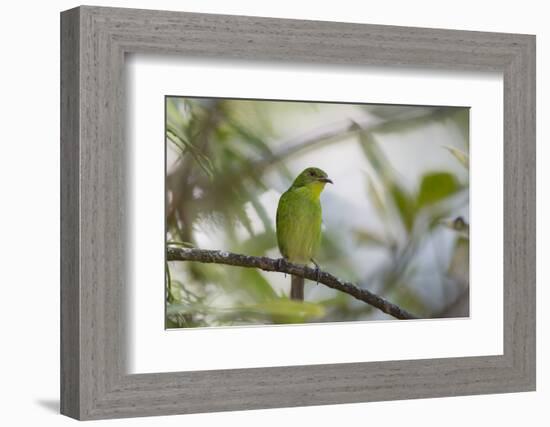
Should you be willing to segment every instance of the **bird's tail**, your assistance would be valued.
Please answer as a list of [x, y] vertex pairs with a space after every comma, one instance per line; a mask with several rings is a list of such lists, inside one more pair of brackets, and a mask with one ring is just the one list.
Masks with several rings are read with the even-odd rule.
[[291, 288], [290, 295], [291, 299], [303, 301], [304, 297], [304, 278], [292, 275], [291, 278]]

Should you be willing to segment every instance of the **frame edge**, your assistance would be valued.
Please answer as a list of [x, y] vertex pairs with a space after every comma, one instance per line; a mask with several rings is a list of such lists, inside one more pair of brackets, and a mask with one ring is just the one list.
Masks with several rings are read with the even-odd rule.
[[60, 89], [60, 117], [61, 121], [60, 138], [60, 185], [61, 189], [60, 210], [61, 249], [60, 268], [61, 285], [60, 300], [61, 321], [60, 340], [60, 413], [76, 419], [81, 419], [80, 354], [80, 303], [79, 254], [80, 237], [79, 232], [79, 186], [80, 164], [79, 158], [80, 130], [80, 8], [75, 8], [60, 13], [61, 28], [60, 37], [61, 56], [60, 71], [61, 82]]

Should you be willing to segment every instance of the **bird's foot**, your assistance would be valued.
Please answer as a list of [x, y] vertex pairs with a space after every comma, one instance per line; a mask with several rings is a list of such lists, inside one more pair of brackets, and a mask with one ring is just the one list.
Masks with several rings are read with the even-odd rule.
[[[281, 270], [285, 262], [285, 259], [283, 258], [278, 258], [276, 262], [276, 266], [277, 270]], [[286, 279], [286, 273], [284, 273], [285, 277]]]
[[315, 266], [316, 278], [316, 285], [318, 285], [320, 277], [321, 271], [319, 266], [317, 262], [312, 258], [311, 261]]

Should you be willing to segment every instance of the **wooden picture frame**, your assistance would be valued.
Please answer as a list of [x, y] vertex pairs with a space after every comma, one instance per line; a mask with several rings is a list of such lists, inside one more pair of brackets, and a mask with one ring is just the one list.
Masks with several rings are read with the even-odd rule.
[[[80, 6], [61, 13], [61, 413], [81, 420], [315, 405], [535, 390], [535, 36], [525, 35], [262, 18]], [[184, 372], [128, 375], [125, 369], [125, 349], [126, 337], [124, 295], [127, 266], [124, 257], [126, 243], [125, 205], [124, 82], [124, 58], [127, 53], [169, 54], [244, 59], [255, 59], [343, 65], [376, 65], [461, 70], [502, 71], [504, 84], [504, 257], [503, 355], [489, 356]]]

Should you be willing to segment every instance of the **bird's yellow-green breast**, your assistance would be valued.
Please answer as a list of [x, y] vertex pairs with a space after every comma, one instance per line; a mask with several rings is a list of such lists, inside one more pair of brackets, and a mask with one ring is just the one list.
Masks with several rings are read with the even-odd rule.
[[282, 256], [292, 262], [305, 264], [309, 263], [319, 246], [321, 235], [322, 211], [320, 200], [320, 195], [327, 182], [332, 183], [325, 172], [317, 168], [307, 168], [297, 176], [292, 185], [280, 198], [277, 211], [276, 224], [278, 245]]

